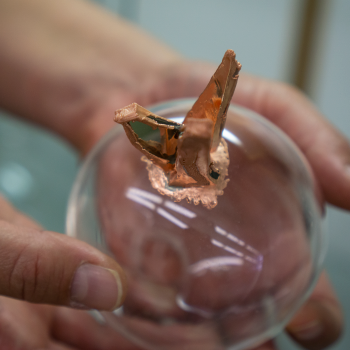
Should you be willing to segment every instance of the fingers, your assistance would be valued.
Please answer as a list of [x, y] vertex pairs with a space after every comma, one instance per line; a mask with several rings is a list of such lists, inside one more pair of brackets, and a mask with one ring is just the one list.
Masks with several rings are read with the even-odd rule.
[[[123, 301], [126, 290], [126, 279], [119, 265], [112, 259], [87, 244], [61, 234], [43, 231], [34, 224], [30, 225], [30, 219], [24, 219], [22, 215], [15, 213], [13, 209], [2, 200], [0, 204], [3, 213], [0, 218], [0, 294], [2, 295], [38, 303], [45, 303], [78, 307], [111, 310], [119, 306]], [[4, 216], [15, 224], [2, 220]]]
[[51, 342], [48, 346], [44, 348], [36, 349], [37, 350], [77, 350], [79, 349], [75, 348], [64, 345], [57, 343]]
[[234, 96], [233, 101], [254, 110], [264, 116], [275, 124], [291, 137], [303, 152], [310, 164], [322, 189], [326, 200], [333, 204], [346, 209], [350, 209], [350, 146], [348, 140], [323, 117], [306, 97], [297, 90], [285, 84], [261, 79], [252, 76], [242, 75], [240, 79]]
[[39, 349], [42, 350], [78, 350], [78, 348], [72, 347], [62, 344], [55, 342], [50, 342], [50, 343], [47, 348]]
[[334, 291], [327, 277], [326, 273], [323, 273], [320, 278], [318, 283], [312, 295], [293, 319], [287, 327], [286, 330], [293, 339], [307, 349], [314, 350], [318, 350], [323, 349], [336, 341], [340, 337], [343, 326], [343, 320], [341, 308]]
[[[126, 339], [111, 327], [98, 324], [88, 313], [80, 311], [64, 308], [60, 308], [55, 315], [52, 330], [54, 337], [60, 341], [82, 349], [87, 350], [99, 348], [107, 350], [111, 349], [126, 350], [141, 350], [141, 348]], [[210, 339], [210, 330], [207, 335], [200, 334], [194, 325], [190, 330], [186, 325], [181, 325], [176, 338], [172, 339], [173, 333], [166, 335], [170, 338], [166, 339], [167, 348], [171, 348], [175, 350], [185, 349], [212, 349], [221, 348], [220, 341], [215, 342], [216, 338]], [[153, 325], [151, 326], [144, 324], [145, 326], [141, 333], [144, 333], [144, 339], [156, 339], [161, 337], [163, 332], [167, 332], [165, 327]], [[277, 350], [272, 341], [269, 341], [251, 350]], [[140, 334], [140, 332], [135, 333]]]
[[133, 344], [118, 333], [105, 325], [97, 323], [91, 315], [84, 311], [73, 310], [66, 308], [60, 308], [56, 310], [52, 325], [52, 334], [57, 340], [77, 348], [86, 350], [101, 349], [110, 350], [114, 349], [123, 350], [141, 350], [140, 348]]
[[[289, 135], [302, 151], [308, 160], [320, 184], [323, 194], [328, 202], [346, 209], [350, 209], [350, 148], [349, 143], [344, 136], [329, 123], [305, 96], [296, 89], [283, 83], [241, 74], [233, 98], [233, 102], [253, 110], [267, 118]], [[163, 76], [161, 81], [156, 80], [153, 88], [147, 89], [151, 95], [148, 100], [152, 103], [173, 98], [198, 96], [204, 88], [215, 70], [214, 66], [201, 62], [181, 63], [171, 69]]]
[[[106, 324], [98, 324], [91, 316], [86, 313], [61, 307], [56, 314], [52, 327], [53, 336], [58, 340], [85, 350], [96, 349], [140, 350], [145, 348], [147, 343], [147, 348], [157, 345], [157, 349], [170, 349], [174, 350], [187, 349], [199, 349], [204, 350], [223, 349], [222, 340], [216, 329], [213, 328], [209, 325], [202, 324], [176, 323], [167, 325], [163, 324], [159, 324], [153, 321], [134, 317], [123, 317], [122, 321], [112, 314], [104, 312], [102, 316], [106, 319]], [[120, 329], [124, 329], [134, 341], [136, 345], [119, 334]], [[260, 350], [274, 350], [274, 348], [268, 347]], [[119, 323], [123, 324], [122, 328]], [[138, 344], [142, 344], [141, 348]]]
[[270, 341], [261, 345], [256, 348], [252, 349], [253, 350], [276, 350], [276, 348], [273, 342], [274, 341]]
[[35, 305], [10, 298], [0, 297], [0, 349], [24, 349], [22, 350], [36, 349], [45, 346], [48, 342], [48, 333], [46, 323], [49, 323], [50, 317], [50, 307], [47, 312], [43, 309], [47, 307], [40, 304], [41, 308], [36, 313]]

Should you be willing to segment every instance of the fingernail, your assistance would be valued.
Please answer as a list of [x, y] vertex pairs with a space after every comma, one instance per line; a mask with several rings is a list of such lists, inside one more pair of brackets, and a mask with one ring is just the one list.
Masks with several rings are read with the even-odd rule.
[[291, 334], [293, 336], [300, 341], [305, 340], [309, 340], [317, 338], [324, 330], [324, 326], [320, 319], [319, 310], [319, 306], [317, 302], [307, 302], [287, 327], [287, 329]]
[[314, 320], [314, 321], [309, 322], [302, 325], [289, 328], [289, 330], [294, 336], [296, 338], [300, 340], [309, 340], [314, 339], [321, 335], [323, 331], [323, 326], [318, 320]]
[[118, 307], [121, 301], [123, 292], [122, 289], [122, 285], [120, 277], [117, 271], [90, 264], [83, 264], [76, 270], [71, 287], [71, 306], [81, 308], [85, 308], [103, 310], [113, 310]]

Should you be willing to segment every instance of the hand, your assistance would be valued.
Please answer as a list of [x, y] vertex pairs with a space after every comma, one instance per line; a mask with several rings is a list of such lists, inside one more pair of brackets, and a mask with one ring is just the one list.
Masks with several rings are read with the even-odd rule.
[[[299, 313], [287, 328], [288, 332], [301, 344], [305, 346], [309, 349], [321, 349], [327, 346], [333, 342], [339, 337], [342, 327], [342, 318], [340, 308], [335, 295], [329, 283], [325, 274], [323, 274], [312, 296]], [[187, 64], [180, 67], [176, 74], [168, 71], [166, 75], [162, 75], [154, 86], [154, 90], [148, 89], [149, 98], [152, 103], [158, 102], [150, 97], [155, 96], [162, 101], [173, 98], [190, 96], [191, 92], [195, 91], [193, 88], [199, 80], [195, 82], [187, 81], [188, 77], [194, 77], [189, 72], [198, 71], [198, 63], [192, 70], [188, 68]], [[104, 185], [116, 178], [116, 174], [111, 171], [104, 171], [109, 176], [103, 177], [102, 181]], [[203, 90], [203, 86], [209, 79], [215, 68], [210, 70], [209, 74], [205, 71], [200, 77], [206, 76], [202, 86], [198, 86], [198, 93]], [[114, 198], [106, 193], [105, 202], [107, 196], [107, 207], [118, 208]], [[131, 150], [127, 147], [122, 149], [130, 162], [133, 158], [131, 155], [133, 149], [130, 145]], [[119, 251], [118, 257], [121, 257], [122, 253], [125, 249], [120, 246], [115, 248]], [[175, 86], [185, 88], [182, 90], [175, 90]], [[124, 176], [128, 178], [133, 175], [125, 173]], [[107, 167], [113, 162], [106, 160]], [[111, 156], [116, 158], [116, 153], [111, 152]], [[239, 82], [245, 84], [245, 77]], [[188, 86], [192, 88], [188, 92], [186, 89]], [[338, 141], [338, 135], [334, 135], [336, 141]], [[113, 186], [119, 186], [115, 182]], [[270, 343], [269, 347], [273, 347], [272, 343]], [[293, 89], [286, 86], [286, 89]], [[305, 99], [301, 94], [300, 98]], [[260, 79], [256, 79], [257, 84]], [[117, 239], [113, 241], [117, 244]]]
[[[112, 126], [112, 118], [103, 112], [110, 105], [105, 98], [106, 91], [123, 101], [127, 101], [128, 88], [151, 74], [162, 61], [154, 61], [150, 50], [148, 58], [152, 58], [152, 67], [146, 75], [134, 65], [140, 46], [130, 46], [124, 39], [124, 30], [130, 31], [127, 37], [132, 41], [139, 33], [124, 21], [118, 22], [114, 17], [85, 1], [64, 1], [59, 3], [36, 0], [30, 2], [18, 0], [11, 1], [0, 0], [0, 19], [1, 25], [0, 42], [1, 52], [7, 52], [0, 57], [0, 106], [27, 119], [38, 123], [60, 133], [83, 151], [96, 142], [94, 124], [90, 130], [89, 117], [98, 114], [101, 125]], [[0, 347], [8, 349], [18, 348], [31, 349], [51, 347], [52, 336], [63, 342], [69, 343], [64, 334], [71, 329], [55, 326], [61, 321], [59, 308], [28, 304], [24, 301], [40, 303], [71, 306], [81, 308], [113, 309], [122, 303], [126, 290], [124, 274], [114, 260], [87, 245], [57, 233], [43, 231], [40, 226], [16, 211], [1, 197], [0, 204], [0, 295], [26, 300], [22, 301], [1, 297], [0, 318]], [[82, 338], [73, 343], [78, 347], [84, 349], [101, 347], [110, 340], [103, 340], [104, 331], [99, 331], [100, 336], [95, 342], [91, 339], [94, 332], [87, 326], [85, 332], [81, 331]], [[115, 32], [122, 39], [112, 48], [110, 44], [115, 40]], [[168, 54], [158, 44], [154, 44], [156, 52]], [[59, 336], [55, 336], [55, 330], [64, 329]], [[78, 311], [70, 310], [65, 313], [69, 315]], [[96, 329], [97, 323], [90, 321]], [[116, 341], [109, 348], [115, 348]], [[110, 342], [116, 339], [111, 335]], [[147, 53], [144, 62], [148, 62]]]
[[[317, 194], [321, 203], [325, 201], [346, 209], [350, 210], [350, 145], [344, 136], [327, 122], [307, 98], [294, 88], [285, 84], [258, 78], [243, 74], [240, 78], [234, 97], [233, 102], [254, 110], [267, 118], [289, 135], [302, 151], [312, 167], [315, 178]], [[310, 349], [321, 349], [332, 343], [340, 336], [343, 322], [339, 304], [325, 274], [323, 274], [313, 294], [309, 300], [287, 328], [287, 330], [295, 340]], [[133, 101], [139, 101], [145, 105], [175, 98], [198, 96], [209, 80], [216, 67], [205, 63], [194, 63], [182, 62], [165, 68], [162, 73], [155, 76], [145, 91], [136, 91], [124, 105]], [[97, 126], [99, 117], [96, 117], [96, 130], [100, 130]], [[316, 324], [320, 325], [319, 332], [316, 332]]]
[[[316, 189], [319, 198], [322, 203], [325, 201], [350, 211], [350, 148], [349, 143], [343, 135], [327, 122], [307, 98], [294, 88], [285, 84], [242, 74], [233, 98], [233, 102], [254, 110], [274, 123], [290, 136], [303, 152], [311, 166], [315, 177]], [[308, 349], [322, 349], [336, 340], [340, 335], [342, 328], [342, 318], [339, 304], [324, 272], [309, 300], [291, 322], [287, 329], [293, 338]], [[196, 62], [184, 64], [168, 74], [168, 83], [160, 85], [163, 92], [168, 91], [163, 87], [166, 85], [182, 87], [177, 91], [173, 91], [172, 97], [178, 97], [198, 95], [208, 81], [215, 68], [211, 65]], [[320, 325], [318, 331], [312, 325]], [[302, 332], [309, 327], [309, 332]], [[163, 99], [168, 97], [163, 95]]]
[[[146, 177], [138, 177], [144, 170], [144, 166], [140, 160], [140, 155], [124, 136], [109, 144], [108, 150], [100, 160], [97, 175], [96, 193], [98, 193], [101, 222], [108, 246], [122, 264], [134, 271], [135, 264], [140, 263], [142, 271], [150, 275], [162, 284], [165, 288], [152, 288], [138, 279], [138, 273], [133, 279], [133, 273], [129, 274], [130, 289], [124, 308], [127, 312], [138, 315], [146, 313], [146, 318], [159, 312], [163, 315], [166, 313], [177, 318], [186, 317], [174, 301], [174, 292], [181, 284], [181, 271], [185, 270], [182, 266], [192, 254], [198, 254], [197, 245], [193, 243], [200, 239], [203, 247], [209, 247], [205, 243], [210, 233], [210, 228], [204, 236], [202, 231], [196, 231], [197, 219], [193, 222], [184, 218], [184, 222], [192, 228], [190, 233], [177, 228], [166, 221], [159, 220], [153, 225], [154, 216], [151, 210], [136, 209], [134, 201], [123, 200], [124, 189], [135, 184], [134, 178], [139, 189], [154, 192]], [[324, 274], [314, 293], [304, 308], [291, 323], [288, 329], [293, 336], [310, 349], [321, 349], [328, 345], [338, 337], [342, 327], [341, 312], [334, 293]], [[235, 288], [234, 293], [225, 293], [226, 288], [215, 288], [218, 284], [225, 285], [222, 280], [215, 279], [215, 283], [209, 283], [213, 275], [197, 281], [205, 295], [215, 295], [220, 297], [205, 298], [207, 310], [211, 300], [219, 300], [225, 304], [225, 299], [239, 304], [240, 290], [249, 290], [249, 282], [254, 276], [245, 264], [239, 272], [245, 271], [240, 280], [240, 288]], [[205, 344], [211, 344], [208, 349], [216, 348], [219, 343], [218, 336], [213, 329], [205, 329], [201, 333], [207, 335]], [[250, 295], [251, 300], [259, 299], [261, 290], [264, 294], [264, 279], [258, 279]], [[195, 212], [198, 217], [206, 216], [207, 211], [200, 206], [194, 208], [186, 203], [180, 203], [181, 206]], [[158, 329], [158, 337], [171, 338], [171, 334], [176, 331], [175, 326]], [[233, 328], [227, 327], [220, 328], [220, 336], [233, 333], [238, 336], [240, 331], [237, 326]], [[155, 227], [158, 232], [172, 232], [171, 240], [166, 233], [158, 240], [151, 234]], [[276, 285], [286, 280], [285, 275], [276, 269]], [[263, 248], [253, 235], [248, 242], [257, 249]], [[185, 291], [203, 297], [202, 293], [195, 288], [190, 290], [188, 285]], [[152, 256], [152, 251], [168, 253], [161, 260], [157, 259], [157, 253]], [[236, 200], [244, 206], [239, 190], [235, 192]], [[286, 240], [281, 240], [281, 251], [286, 252]], [[233, 268], [226, 276], [221, 271], [221, 276], [229, 277], [238, 270]], [[145, 321], [143, 326], [149, 331], [153, 324]], [[142, 255], [147, 246], [147, 264]], [[186, 244], [186, 254], [178, 247]], [[128, 164], [121, 172], [119, 164]], [[186, 334], [186, 327], [182, 326], [182, 335]], [[174, 350], [177, 344], [173, 339]], [[179, 242], [175, 237], [182, 237]], [[161, 205], [157, 202], [156, 209]], [[198, 328], [194, 333], [200, 333]], [[178, 271], [174, 275], [171, 271]], [[201, 248], [201, 253], [206, 249]], [[119, 215], [113, 215], [117, 211]], [[268, 272], [268, 262], [266, 262]]]
[[[5, 296], [0, 297], [0, 348], [28, 350], [43, 348], [58, 349], [69, 349], [69, 347], [59, 346], [55, 342], [65, 342], [65, 331], [59, 336], [55, 336], [55, 324], [61, 320], [58, 307], [34, 304], [11, 298], [16, 298], [37, 303], [64, 305], [82, 308], [112, 309], [122, 302], [126, 291], [126, 285], [123, 273], [115, 261], [88, 245], [60, 234], [44, 231], [32, 220], [17, 211], [0, 196], [0, 294]], [[91, 340], [91, 344], [96, 344], [92, 338], [100, 327], [93, 321], [88, 319], [81, 324], [82, 327], [86, 322], [95, 325], [94, 331], [87, 327], [83, 337], [78, 345], [83, 341]], [[73, 317], [77, 310], [69, 310]]]
[[[114, 110], [135, 101], [146, 106], [152, 103], [178, 97], [197, 96], [203, 89], [214, 70], [211, 65], [186, 62], [179, 56], [126, 23], [85, 2], [62, 0], [59, 4], [38, 0], [29, 2], [21, 0], [4, 1], [0, 2], [1, 23], [6, 29], [0, 39], [2, 51], [7, 53], [0, 58], [1, 81], [0, 86], [0, 106], [51, 129], [64, 137], [84, 153], [113, 125], [112, 118]], [[348, 173], [349, 145], [319, 114], [305, 98], [295, 90], [282, 84], [242, 75], [233, 101], [251, 108], [268, 118], [290, 135], [308, 158], [320, 187], [319, 193], [330, 202], [349, 209], [349, 178]], [[38, 247], [46, 245], [52, 248], [43, 255], [51, 262], [48, 267], [39, 264], [38, 275], [38, 285], [27, 271], [35, 272], [36, 264], [20, 264], [17, 275], [23, 276], [15, 288], [6, 285], [1, 292], [7, 295], [23, 297], [27, 300], [69, 305], [69, 284], [81, 259], [119, 271], [115, 263], [90, 247], [78, 244], [73, 240], [50, 233], [46, 236], [30, 225], [26, 228], [28, 221], [22, 218], [21, 224], [3, 222], [2, 232], [12, 233], [4, 237], [11, 240], [17, 238], [23, 245], [15, 243], [11, 251], [29, 253], [36, 255]], [[335, 312], [315, 312], [315, 319], [332, 319], [335, 327], [332, 332], [319, 334], [309, 347], [324, 346], [335, 339], [341, 328], [340, 313], [333, 295], [323, 284], [320, 288], [331, 302]], [[67, 270], [62, 289], [54, 290], [54, 281], [60, 277], [50, 272]], [[12, 270], [7, 263], [15, 260], [15, 253], [0, 271], [8, 278]], [[73, 265], [59, 261], [67, 250], [74, 259]], [[46, 286], [42, 284], [47, 278], [51, 282], [48, 293], [43, 292]], [[29, 237], [33, 239], [34, 250], [26, 249]], [[52, 242], [61, 247], [55, 253]], [[67, 342], [79, 346], [79, 342]], [[293, 331], [293, 322], [288, 330]], [[306, 315], [313, 314], [306, 309]], [[26, 287], [22, 289], [26, 277]]]
[[[314, 175], [319, 199], [322, 204], [325, 200], [350, 210], [350, 178], [347, 172], [350, 159], [350, 148], [346, 139], [325, 120], [306, 97], [295, 89], [284, 84], [242, 75], [240, 78], [234, 98], [234, 102], [245, 106], [254, 110], [268, 118], [288, 134], [301, 149], [311, 165]], [[340, 336], [343, 321], [339, 304], [325, 274], [323, 274], [312, 296], [288, 326], [287, 330], [295, 340], [309, 349], [320, 349], [324, 348], [333, 342]], [[147, 100], [150, 104], [174, 98], [196, 96], [202, 91], [215, 69], [212, 65], [196, 63], [183, 62], [163, 70], [163, 73], [156, 76], [145, 92], [140, 91], [134, 94], [134, 101], [140, 101]]]

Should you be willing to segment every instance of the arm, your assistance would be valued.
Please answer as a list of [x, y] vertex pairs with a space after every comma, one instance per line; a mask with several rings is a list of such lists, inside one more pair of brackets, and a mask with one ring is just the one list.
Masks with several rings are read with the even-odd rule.
[[[90, 2], [81, 0], [63, 0], [59, 2], [40, 0], [16, 0], [10, 1], [0, 0], [0, 74], [2, 78], [0, 82], [0, 106], [25, 118], [53, 130], [82, 150], [94, 143], [97, 138], [113, 125], [112, 117], [116, 107], [123, 107], [128, 101], [133, 102], [136, 97], [147, 105], [149, 97], [143, 93], [152, 82], [153, 78], [181, 60], [180, 56], [132, 25], [104, 11]], [[98, 124], [93, 120], [97, 116]]]

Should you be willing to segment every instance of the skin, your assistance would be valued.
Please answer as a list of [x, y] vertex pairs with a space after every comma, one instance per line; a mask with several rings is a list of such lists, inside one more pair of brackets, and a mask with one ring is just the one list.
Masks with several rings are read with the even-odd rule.
[[[205, 62], [189, 62], [170, 49], [124, 21], [87, 2], [78, 0], [62, 0], [58, 2], [48, 2], [44, 0], [0, 0], [0, 107], [56, 133], [68, 141], [84, 155], [113, 125], [112, 117], [115, 110], [135, 101], [144, 106], [160, 101], [181, 97], [198, 96], [208, 82], [216, 67]], [[0, 204], [0, 295], [0, 348], [5, 349], [139, 349], [111, 329], [95, 322], [86, 312], [63, 307], [69, 306], [70, 285], [76, 268], [84, 261], [115, 270], [120, 269], [113, 260], [87, 245], [56, 233], [43, 231], [39, 225], [17, 211], [2, 198]], [[305, 155], [314, 173], [317, 193], [321, 203], [328, 202], [345, 209], [350, 210], [350, 146], [346, 139], [326, 121], [309, 100], [294, 88], [281, 83], [242, 74], [232, 101], [254, 110], [269, 119], [289, 135]], [[340, 335], [343, 323], [340, 306], [325, 274], [323, 274], [313, 294], [287, 328], [293, 338], [308, 349], [322, 349], [336, 340]], [[301, 339], [296, 331], [316, 320], [325, 328], [312, 339]], [[274, 343], [270, 342], [255, 349], [263, 350], [274, 349]], [[177, 346], [181, 350], [184, 340], [179, 339]], [[68, 252], [63, 262], [60, 251]], [[19, 276], [14, 282], [10, 277]]]

